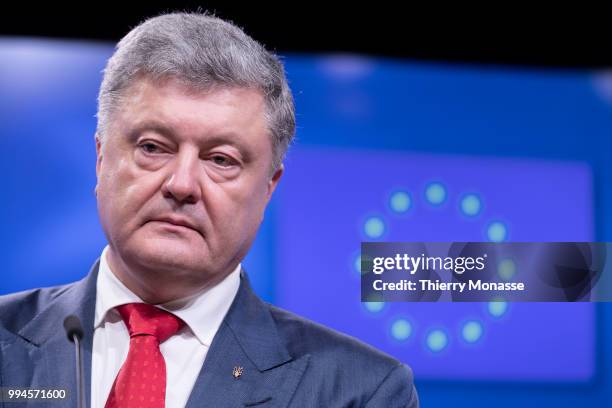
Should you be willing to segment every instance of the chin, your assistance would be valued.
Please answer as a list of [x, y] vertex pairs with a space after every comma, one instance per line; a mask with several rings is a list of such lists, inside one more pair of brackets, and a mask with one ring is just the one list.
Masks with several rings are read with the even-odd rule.
[[151, 237], [147, 239], [127, 246], [126, 255], [138, 264], [144, 267], [152, 269], [157, 269], [161, 271], [184, 272], [188, 273], [201, 268], [205, 263], [204, 259], [208, 250], [200, 246], [196, 247], [188, 241], [172, 238], [155, 238]]

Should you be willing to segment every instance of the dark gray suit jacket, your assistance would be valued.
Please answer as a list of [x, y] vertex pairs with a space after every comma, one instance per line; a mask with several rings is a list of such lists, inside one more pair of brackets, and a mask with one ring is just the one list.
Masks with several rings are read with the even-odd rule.
[[[186, 407], [385, 407], [418, 407], [418, 400], [410, 368], [394, 359], [358, 341], [263, 302], [251, 290], [247, 277], [243, 271], [238, 294], [214, 339]], [[31, 403], [32, 407], [76, 407], [75, 357], [74, 345], [67, 340], [63, 326], [63, 319], [70, 314], [78, 315], [84, 327], [83, 351], [86, 401], [90, 400], [92, 342], [98, 261], [85, 278], [72, 284], [57, 287], [38, 289], [0, 297], [0, 387], [66, 388], [72, 397], [65, 402]], [[235, 366], [243, 367], [243, 374], [235, 379], [232, 373]], [[6, 407], [25, 406], [10, 403]]]

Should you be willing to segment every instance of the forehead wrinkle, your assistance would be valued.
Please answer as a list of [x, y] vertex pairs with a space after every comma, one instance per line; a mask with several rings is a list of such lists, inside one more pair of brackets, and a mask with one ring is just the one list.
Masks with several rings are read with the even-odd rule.
[[[171, 82], [162, 83], [157, 86], [152, 83], [144, 81], [127, 97], [132, 99], [129, 104], [132, 109], [127, 109], [145, 120], [154, 119], [168, 124], [170, 128], [183, 131], [187, 134], [199, 132], [212, 133], [234, 133], [236, 126], [249, 128], [261, 119], [263, 128], [267, 129], [265, 117], [265, 104], [260, 93], [256, 92], [256, 104], [250, 104], [246, 106], [239, 105], [241, 97], [234, 94], [229, 96], [226, 92], [242, 91], [250, 93], [255, 91], [248, 88], [223, 88], [213, 89], [203, 92], [191, 92], [182, 85]], [[205, 98], [217, 93], [216, 99], [212, 100]], [[216, 113], [207, 115], [204, 113], [210, 110]], [[201, 109], [192, 109], [194, 106]]]

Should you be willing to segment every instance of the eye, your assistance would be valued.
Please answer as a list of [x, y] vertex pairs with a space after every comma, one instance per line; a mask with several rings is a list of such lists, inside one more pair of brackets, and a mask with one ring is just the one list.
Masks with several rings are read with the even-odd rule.
[[157, 153], [161, 152], [161, 149], [156, 144], [149, 142], [145, 142], [138, 146], [146, 153]]
[[228, 157], [223, 155], [215, 155], [211, 157], [212, 161], [217, 165], [223, 167], [229, 167], [233, 165], [234, 161]]

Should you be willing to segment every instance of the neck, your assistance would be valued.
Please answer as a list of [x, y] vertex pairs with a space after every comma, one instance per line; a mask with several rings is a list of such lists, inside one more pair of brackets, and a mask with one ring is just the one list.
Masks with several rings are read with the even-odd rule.
[[161, 304], [176, 301], [193, 296], [214, 286], [223, 280], [234, 268], [230, 269], [228, 273], [222, 273], [214, 274], [212, 279], [195, 281], [172, 270], [164, 270], [160, 268], [151, 268], [138, 265], [132, 265], [126, 262], [110, 247], [106, 255], [106, 259], [111, 271], [121, 282], [124, 285], [146, 303], [153, 304]]

